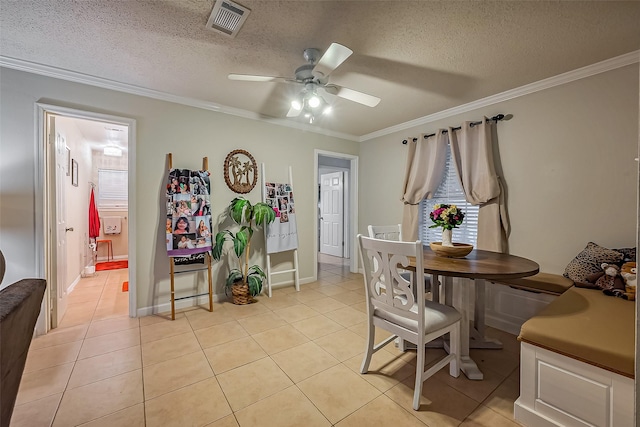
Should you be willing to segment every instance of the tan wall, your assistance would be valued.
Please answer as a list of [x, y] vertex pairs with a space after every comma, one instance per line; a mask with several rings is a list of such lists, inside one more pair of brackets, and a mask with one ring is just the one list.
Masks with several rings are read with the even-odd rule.
[[638, 183], [636, 158], [638, 154], [638, 65], [636, 64], [469, 112], [362, 143], [360, 153], [359, 227], [361, 233], [366, 233], [367, 224], [397, 224], [402, 218], [401, 188], [406, 161], [406, 146], [400, 142], [407, 137], [432, 132], [443, 127], [460, 125], [464, 120], [475, 120], [501, 113], [514, 115], [512, 119], [498, 123], [499, 153], [508, 190], [508, 206], [511, 222], [510, 253], [536, 260], [546, 272], [562, 273], [567, 263], [590, 241], [609, 247], [635, 246], [637, 213], [636, 196]]
[[[105, 211], [99, 212], [101, 224], [98, 240], [111, 240], [112, 252], [113, 258], [117, 260], [128, 259], [128, 233], [129, 229], [128, 216], [128, 211], [114, 210], [112, 211]], [[121, 234], [104, 234], [104, 217], [121, 217]], [[97, 256], [99, 261], [106, 261], [108, 256], [107, 244], [99, 244]]]
[[[136, 277], [138, 308], [169, 302], [169, 267], [165, 244], [165, 220], [161, 221], [167, 170], [167, 153], [173, 153], [174, 167], [197, 169], [201, 167], [203, 157], [208, 156], [211, 175], [213, 223], [218, 223], [227, 205], [236, 195], [224, 185], [222, 165], [227, 154], [234, 149], [241, 148], [249, 150], [258, 163], [265, 162], [270, 181], [287, 181], [288, 166], [293, 165], [298, 220], [300, 279], [309, 279], [313, 276], [314, 228], [314, 148], [353, 155], [358, 153], [359, 144], [355, 142], [190, 107], [78, 84], [3, 68], [0, 77], [2, 96], [0, 100], [1, 137], [0, 204], [0, 246], [7, 258], [8, 268], [5, 282], [34, 275], [36, 268], [33, 259], [41, 256], [45, 248], [35, 247], [34, 224], [42, 226], [42, 220], [34, 212], [34, 195], [36, 186], [34, 166], [34, 103], [41, 102], [137, 119], [136, 167], [135, 172], [136, 194], [130, 205], [137, 217], [135, 237], [137, 273]], [[223, 281], [229, 265], [222, 261], [214, 264], [215, 293], [223, 294]], [[263, 264], [264, 257], [262, 233], [255, 234], [253, 262]], [[5, 202], [5, 196], [12, 196], [8, 189], [23, 196], [16, 213]], [[184, 275], [178, 279], [178, 289], [191, 292], [195, 280]], [[247, 196], [253, 202], [260, 200], [260, 192], [258, 187]], [[15, 233], [4, 233], [9, 228], [19, 230]], [[13, 155], [8, 160], [9, 144]], [[4, 249], [15, 246], [11, 251]]]

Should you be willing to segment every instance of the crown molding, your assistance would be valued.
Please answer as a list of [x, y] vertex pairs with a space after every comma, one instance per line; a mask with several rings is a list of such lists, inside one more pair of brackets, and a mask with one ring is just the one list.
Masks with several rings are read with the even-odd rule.
[[361, 136], [359, 141], [364, 142], [376, 138], [405, 130], [456, 115], [537, 92], [560, 85], [640, 62], [640, 49], [632, 52], [612, 58], [587, 66], [529, 84], [484, 98], [403, 123], [386, 128]]
[[577, 80], [640, 62], [640, 49], [625, 54], [513, 89], [416, 119], [376, 131], [359, 137], [354, 135], [337, 132], [289, 120], [276, 118], [269, 118], [249, 111], [226, 106], [193, 98], [179, 96], [168, 93], [63, 69], [0, 55], [0, 66], [17, 70], [131, 94], [175, 103], [281, 126], [347, 140], [363, 142], [379, 137], [398, 132], [446, 118], [530, 94]]
[[358, 142], [359, 138], [354, 135], [337, 132], [289, 120], [267, 117], [245, 110], [226, 106], [193, 98], [180, 96], [135, 85], [128, 84], [86, 74], [0, 55], [0, 66], [12, 69], [78, 83], [145, 97], [179, 104], [212, 111], [290, 128]]

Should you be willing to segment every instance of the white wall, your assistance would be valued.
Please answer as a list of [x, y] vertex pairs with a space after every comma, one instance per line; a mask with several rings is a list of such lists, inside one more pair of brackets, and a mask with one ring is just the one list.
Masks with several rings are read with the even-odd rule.
[[[215, 222], [235, 195], [224, 183], [222, 165], [227, 154], [234, 149], [241, 148], [249, 150], [258, 163], [265, 162], [270, 180], [283, 182], [287, 180], [288, 166], [292, 164], [296, 185], [296, 208], [298, 217], [300, 280], [312, 277], [315, 245], [313, 238], [314, 200], [314, 148], [353, 155], [358, 153], [358, 143], [350, 141], [171, 103], [64, 81], [3, 68], [0, 74], [0, 166], [0, 246], [7, 259], [6, 284], [35, 274], [34, 256], [43, 252], [43, 248], [35, 247], [35, 224], [43, 222], [34, 212], [35, 176], [35, 103], [39, 102], [137, 119], [136, 176], [137, 199], [132, 202], [137, 216], [136, 236], [137, 296], [139, 308], [169, 302], [169, 264], [166, 254], [163, 216], [165, 183], [167, 171], [167, 153], [173, 153], [174, 167], [197, 169], [202, 166], [202, 158], [208, 155], [212, 189], [212, 208]], [[228, 265], [222, 261], [214, 264], [215, 292], [221, 295]], [[263, 233], [255, 233], [254, 262], [263, 264]], [[193, 282], [185, 275], [178, 276], [177, 289], [188, 288]], [[260, 201], [260, 191], [257, 187], [246, 197], [254, 202]]]
[[56, 117], [56, 132], [65, 138], [66, 144], [70, 149], [71, 158], [78, 163], [78, 187], [72, 185], [72, 173], [65, 177], [64, 181], [66, 205], [66, 227], [74, 230], [66, 233], [67, 243], [67, 287], [80, 277], [83, 268], [86, 264], [86, 260], [88, 241], [88, 218], [89, 182], [91, 178], [92, 160], [90, 151], [84, 143], [84, 138], [72, 119], [64, 117]]
[[476, 121], [484, 116], [491, 117], [498, 113], [513, 114], [513, 119], [498, 123], [498, 148], [508, 192], [508, 209], [511, 221], [510, 253], [536, 260], [545, 272], [562, 273], [567, 263], [590, 241], [609, 247], [635, 247], [637, 214], [636, 197], [638, 185], [636, 158], [638, 154], [638, 65], [635, 64], [452, 117], [362, 143], [360, 150], [359, 232], [365, 233], [368, 224], [391, 224], [400, 222], [402, 217], [401, 191], [408, 147], [400, 142], [408, 136], [416, 136], [449, 126], [457, 126], [466, 120]]
[[[113, 259], [120, 260], [128, 258], [128, 217], [126, 209], [102, 208], [99, 204], [99, 169], [105, 169], [125, 171], [128, 169], [128, 151], [123, 151], [122, 156], [105, 156], [102, 151], [92, 150], [91, 154], [93, 167], [91, 173], [91, 181], [96, 185], [95, 192], [95, 197], [101, 222], [100, 233], [97, 240], [107, 239], [111, 241]], [[104, 235], [104, 217], [121, 217], [121, 232], [118, 234]], [[97, 258], [99, 262], [108, 260], [108, 248], [106, 244], [99, 244]]]

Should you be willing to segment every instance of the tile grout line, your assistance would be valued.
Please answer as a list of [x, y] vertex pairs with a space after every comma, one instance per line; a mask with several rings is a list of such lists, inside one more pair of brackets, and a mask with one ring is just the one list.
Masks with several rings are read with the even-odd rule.
[[[62, 403], [67, 392], [71, 377], [72, 377], [76, 367], [76, 364], [85, 342], [87, 334], [93, 319], [93, 315], [95, 315], [95, 311], [97, 308], [97, 304], [95, 309], [90, 320], [85, 333], [82, 340], [82, 344], [79, 349], [77, 354], [71, 371], [67, 380], [59, 402], [57, 406], [52, 419], [50, 425], [54, 424], [59, 411], [62, 405]], [[106, 281], [107, 275], [102, 285], [101, 295], [98, 301], [99, 301], [104, 291], [104, 286], [106, 285]], [[64, 315], [62, 319], [64, 321]]]
[[[417, 417], [388, 396], [387, 392], [395, 387], [399, 386], [402, 382], [402, 380], [388, 390], [383, 392], [375, 387], [379, 393], [376, 397], [363, 404], [339, 420], [335, 423], [332, 423], [316, 405], [302, 390], [298, 385], [277, 363], [273, 358], [273, 356], [289, 350], [298, 346], [295, 346], [290, 348], [279, 351], [273, 354], [269, 354], [267, 353], [265, 357], [269, 357], [271, 360], [278, 368], [291, 382], [313, 406], [327, 420], [330, 425], [335, 425], [350, 416], [381, 396], [388, 398], [396, 405], [400, 407], [404, 411], [410, 414], [418, 421], [422, 424], [429, 425]], [[73, 362], [73, 366], [55, 410], [51, 423], [53, 423], [58, 413], [65, 395], [67, 393], [70, 380], [76, 368], [76, 365], [79, 360], [78, 358], [87, 338], [91, 326], [94, 322], [110, 320], [111, 318], [108, 317], [104, 319], [94, 319], [99, 304], [106, 291], [106, 283], [107, 279], [105, 277], [105, 283], [103, 283], [98, 302], [93, 311], [91, 319], [88, 324], [87, 328], [84, 332], [81, 345], [78, 354]], [[516, 370], [519, 370], [519, 363], [511, 372], [503, 377], [503, 375], [494, 371], [490, 368], [485, 368], [492, 371], [502, 377], [498, 383], [487, 395], [480, 403], [466, 393], [451, 386], [449, 384], [443, 383], [443, 385], [452, 389], [459, 393], [461, 393], [473, 401], [477, 403], [473, 410], [462, 420], [460, 424], [470, 420], [471, 415], [483, 407], [490, 409], [495, 414], [499, 415], [499, 416], [513, 422], [513, 420], [506, 417], [485, 404], [491, 395], [501, 386], [506, 383]], [[185, 314], [191, 333], [193, 333], [200, 348], [200, 351], [207, 361], [207, 364], [211, 370], [213, 376], [193, 383], [172, 391], [172, 392], [207, 380], [210, 378], [215, 378], [217, 382], [218, 375], [214, 370], [210, 360], [206, 355], [201, 343], [197, 336], [191, 320]], [[145, 367], [143, 363], [142, 344], [142, 327], [138, 320], [138, 333], [140, 341], [140, 357], [142, 381], [143, 413], [144, 421], [146, 425], [146, 399], [144, 379], [144, 371]], [[266, 312], [264, 311], [252, 314], [238, 319], [231, 314], [233, 321], [237, 322], [240, 327], [247, 335], [247, 337], [253, 339], [253, 335], [249, 331], [240, 321], [240, 320], [267, 314], [272, 314], [278, 316], [273, 309], [265, 305]], [[338, 276], [343, 280], [337, 282], [329, 281], [323, 284], [327, 286], [341, 286], [338, 284], [345, 282], [355, 280], [351, 275], [354, 273], [345, 273], [350, 276], [342, 276], [344, 275], [324, 271], [332, 276], [327, 277]], [[318, 312], [315, 317], [324, 316], [329, 320], [336, 321], [326, 316], [328, 314], [349, 307], [359, 312], [354, 306], [360, 304], [360, 302], [350, 304], [346, 304], [346, 306], [325, 312]], [[352, 358], [349, 358], [344, 361], [338, 360], [338, 364], [316, 373], [310, 377], [300, 381], [301, 382], [307, 379], [320, 374], [331, 368], [341, 365], [346, 369], [353, 371], [344, 363]], [[283, 318], [287, 326], [291, 326], [309, 341], [305, 343], [315, 343], [315, 339], [311, 338], [293, 326], [293, 323]], [[238, 426], [240, 423], [236, 414], [239, 411], [234, 411], [230, 404], [227, 396], [221, 386], [220, 388], [230, 409]], [[301, 305], [312, 310], [316, 310], [306, 304], [315, 300], [303, 302], [292, 296], [296, 301], [295, 305]], [[95, 419], [98, 419], [110, 416], [117, 412], [137, 405], [137, 403], [104, 415]], [[244, 409], [261, 401], [282, 392], [281, 390], [277, 392], [264, 397], [242, 409]], [[339, 322], [338, 324], [343, 330], [348, 330], [355, 333], [350, 328], [358, 325], [345, 326]], [[331, 298], [337, 301], [340, 301], [324, 293], [322, 298]], [[270, 328], [256, 333], [260, 333], [268, 331], [276, 328]], [[214, 423], [226, 417], [226, 415], [216, 420], [212, 421]], [[235, 369], [254, 362], [249, 362], [245, 364], [232, 369]], [[266, 350], [256, 341], [260, 347], [266, 354]], [[236, 340], [234, 340], [219, 344], [224, 345]], [[318, 282], [323, 282], [322, 278], [318, 276]], [[344, 288], [344, 292], [354, 292], [345, 288]], [[281, 294], [284, 296], [291, 295], [292, 293]], [[85, 423], [90, 422], [95, 420], [82, 421]], [[317, 291], [317, 287], [309, 290], [313, 290]], [[397, 359], [400, 356], [394, 355]], [[306, 320], [305, 318], [298, 321]], [[321, 337], [315, 338], [320, 340]], [[204, 329], [205, 328], [201, 328], [197, 330]], [[285, 390], [290, 387], [289, 385]], [[193, 352], [194, 355], [197, 352]], [[371, 385], [373, 384], [366, 382]], [[159, 339], [164, 339], [164, 337]], [[158, 397], [157, 395], [154, 399]], [[262, 360], [263, 358], [258, 359]]]
[[[87, 339], [87, 335], [89, 330], [91, 326], [94, 322], [94, 318], [96, 314], [98, 305], [104, 294], [107, 283], [111, 274], [112, 274], [110, 270], [106, 275], [104, 281], [102, 285], [102, 289], [95, 308], [94, 308], [92, 316], [88, 323], [88, 326], [83, 338], [81, 346], [75, 361], [73, 367], [66, 384], [59, 403], [57, 407], [53, 417], [51, 421], [51, 426], [54, 423], [59, 411], [66, 393], [67, 393], [70, 380], [76, 367], [77, 362], [85, 342]], [[84, 421], [83, 424], [105, 417], [109, 416], [115, 413], [128, 408], [135, 405], [135, 404], [128, 407], [119, 409], [119, 410], [106, 414], [101, 417], [96, 418]], [[115, 377], [113, 376], [89, 383], [89, 384], [93, 384], [97, 382], [107, 379]], [[143, 405], [144, 403], [144, 381], [142, 381], [143, 391]], [[109, 318], [104, 319], [99, 320], [109, 320]], [[142, 356], [142, 347], [141, 349], [141, 358]], [[138, 328], [140, 332], [140, 330], [138, 322]], [[109, 352], [102, 354], [107, 354], [111, 352]], [[107, 333], [102, 335], [108, 335]], [[142, 370], [141, 373], [142, 376]], [[146, 424], [146, 418], [145, 421]]]

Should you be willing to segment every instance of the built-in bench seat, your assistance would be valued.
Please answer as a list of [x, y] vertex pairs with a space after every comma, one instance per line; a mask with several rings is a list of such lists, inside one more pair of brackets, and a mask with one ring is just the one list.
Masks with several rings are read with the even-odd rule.
[[517, 289], [554, 295], [560, 295], [573, 286], [574, 282], [570, 279], [558, 274], [540, 272], [535, 275], [523, 278], [502, 280], [500, 283], [505, 284]]
[[558, 274], [540, 272], [534, 276], [518, 279], [504, 279], [499, 282], [492, 281], [486, 286], [485, 315], [487, 324], [518, 336], [523, 323], [543, 309], [560, 295], [573, 286], [573, 281]]
[[521, 394], [515, 405], [515, 419], [527, 426], [585, 426], [589, 425], [606, 426], [632, 426], [634, 413], [635, 303], [606, 295], [598, 290], [571, 287], [554, 300], [538, 314], [524, 323], [518, 337], [521, 342]]

